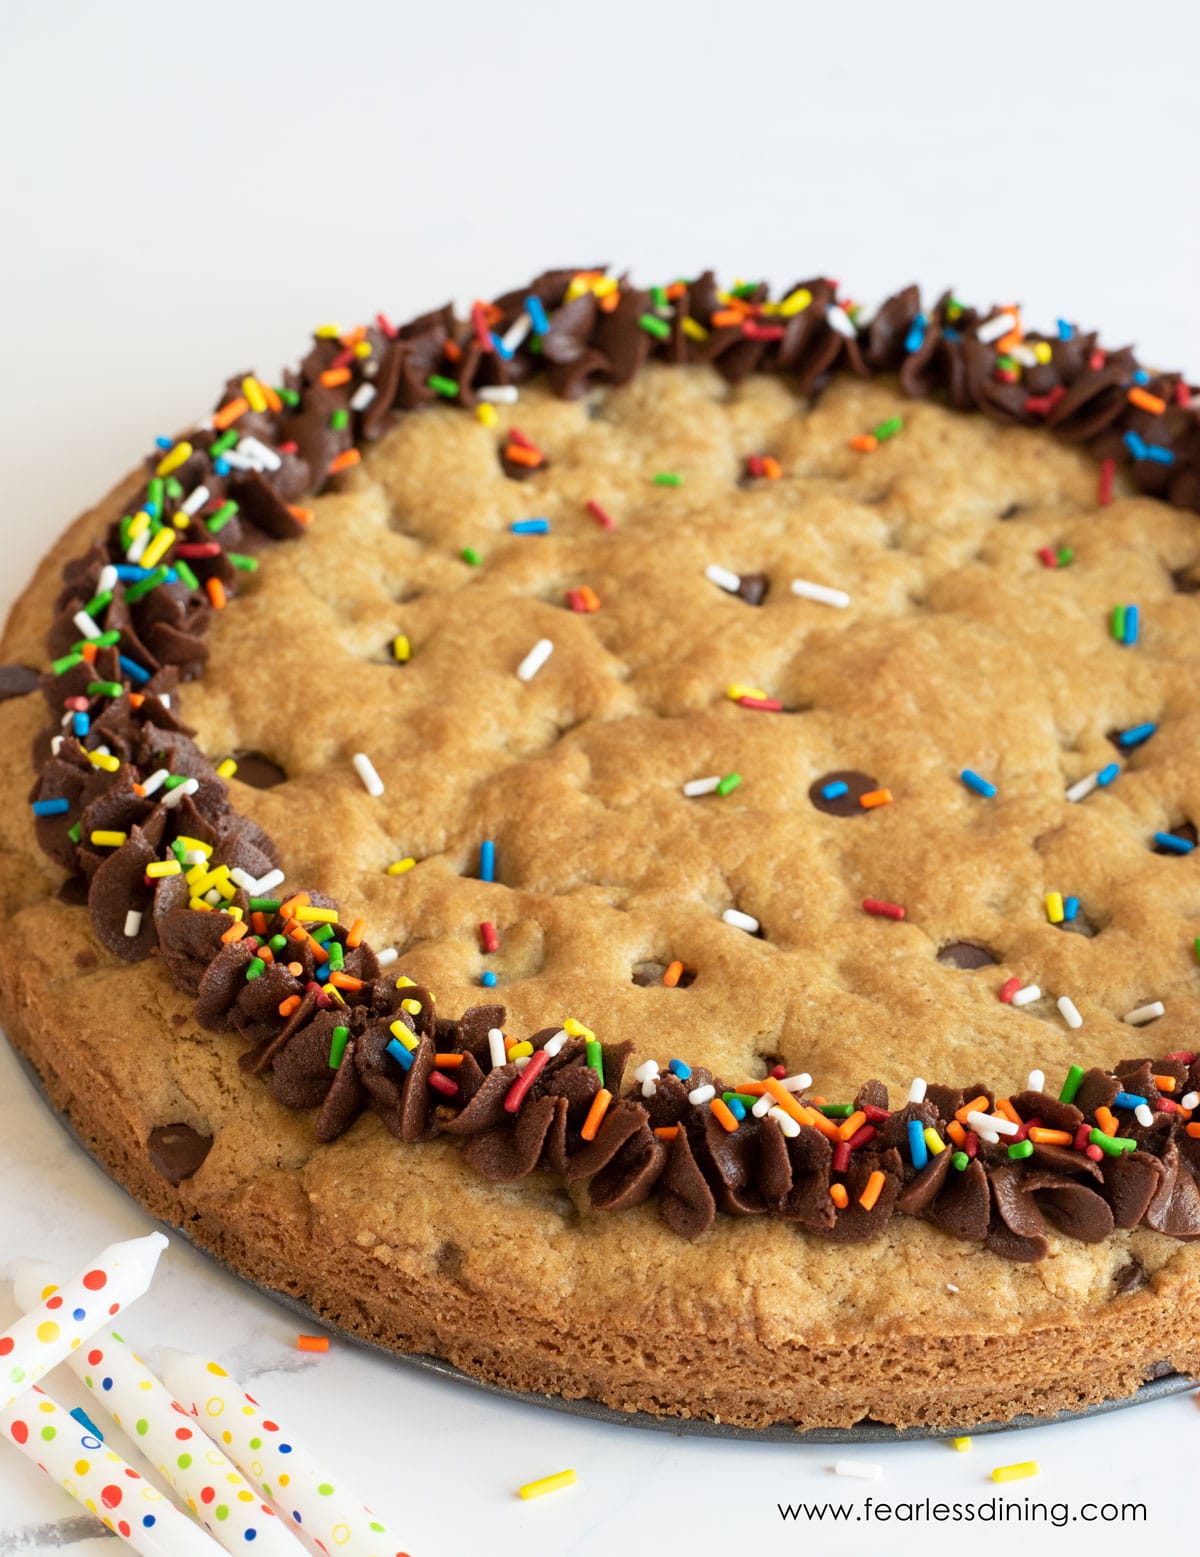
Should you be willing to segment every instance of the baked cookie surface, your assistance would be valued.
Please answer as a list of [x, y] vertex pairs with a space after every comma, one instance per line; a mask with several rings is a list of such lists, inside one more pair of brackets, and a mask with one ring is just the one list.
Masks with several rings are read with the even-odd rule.
[[[647, 366], [632, 383], [566, 401], [535, 384], [487, 424], [448, 407], [399, 418], [315, 500], [304, 535], [269, 548], [207, 625], [204, 673], [168, 693], [210, 760], [262, 753], [283, 779], [267, 789], [228, 779], [231, 805], [276, 842], [288, 892], [318, 888], [367, 922], [369, 940], [448, 1015], [497, 1001], [513, 1038], [583, 1023], [633, 1070], [674, 1057], [730, 1090], [809, 1072], [801, 1097], [848, 1105], [870, 1077], [889, 1089], [876, 1114], [901, 1111], [914, 1077], [1007, 1100], [1039, 1069], [1054, 1099], [1071, 1066], [1112, 1068], [1131, 1056], [1190, 1053], [1196, 1010], [1197, 863], [1155, 839], [1181, 839], [1200, 810], [1200, 720], [1190, 679], [1200, 646], [1200, 608], [1185, 584], [1200, 552], [1195, 516], [1148, 495], [1097, 502], [1095, 460], [1036, 431], [905, 399], [894, 381], [838, 378], [812, 403], [775, 377], [728, 384], [711, 366]], [[663, 1191], [632, 1204], [630, 1163], [601, 1210], [576, 1137], [596, 1090], [571, 1096], [569, 1171], [549, 1172], [545, 1154], [519, 1180], [443, 1131], [433, 1098], [414, 1130], [362, 1098], [334, 1139], [316, 1139], [327, 1093], [302, 1066], [280, 1083], [239, 1066], [247, 1035], [202, 1025], [163, 956], [124, 962], [60, 893], [64, 870], [40, 853], [29, 808], [13, 802], [0, 820], [4, 1020], [94, 1151], [137, 1196], [255, 1280], [305, 1297], [335, 1324], [511, 1385], [744, 1424], [957, 1423], [1065, 1408], [1131, 1390], [1159, 1364], [1196, 1369], [1197, 1251], [1146, 1224], [1096, 1232], [1075, 1189], [1049, 1184], [1050, 1223], [1001, 1205], [1008, 1176], [1032, 1170], [986, 1149], [1002, 1239], [1046, 1240], [1045, 1257], [1029, 1264], [911, 1215], [883, 1216], [862, 1242], [833, 1241], [811, 1207], [791, 1220], [749, 1203], [762, 1183], [723, 1181], [706, 1119], [686, 1174], [667, 1135], [653, 1165], [689, 1213], [663, 1221]], [[140, 499], [134, 478], [60, 542], [13, 613], [3, 661], [42, 666], [64, 566]], [[36, 693], [2, 702], [4, 792], [21, 797], [47, 709]], [[871, 1141], [893, 1202], [915, 1177], [906, 1130], [894, 1164]], [[1137, 644], [1113, 638], [1112, 607], [1138, 603]], [[689, 1242], [703, 1187], [728, 1211]], [[848, 593], [846, 609], [792, 591], [796, 579]], [[851, 442], [899, 415], [904, 428], [866, 453]], [[1120, 773], [1074, 804], [1065, 792], [1116, 762]], [[354, 754], [368, 755], [384, 789], [372, 796], [354, 773]], [[738, 774], [728, 792], [686, 796], [685, 783]], [[1141, 1033], [1123, 1018], [1155, 1000], [1165, 1013]], [[554, 649], [528, 681], [516, 671], [541, 639]], [[997, 995], [1014, 979], [1043, 993], [1018, 1007]], [[1074, 918], [1049, 922], [1052, 893], [1079, 900]], [[644, 1089], [629, 1078], [609, 1107], [638, 1107]], [[495, 846], [495, 881], [478, 880], [482, 844]], [[453, 1044], [489, 1072], [479, 1035]], [[530, 445], [543, 460], [514, 468], [505, 451]], [[963, 769], [983, 775], [995, 795], [966, 787]], [[904, 909], [903, 919], [863, 910], [864, 900]], [[779, 478], [745, 473], [766, 456]]]

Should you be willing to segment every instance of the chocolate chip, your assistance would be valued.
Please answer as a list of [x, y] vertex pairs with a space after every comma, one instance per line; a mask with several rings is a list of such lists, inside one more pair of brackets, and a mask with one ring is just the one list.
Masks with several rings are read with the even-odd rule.
[[955, 941], [944, 946], [937, 952], [937, 959], [940, 963], [964, 970], [969, 970], [996, 964], [998, 960], [991, 952], [975, 944], [964, 941]]
[[39, 673], [29, 666], [15, 665], [0, 665], [0, 702], [27, 695], [38, 687]]
[[741, 574], [736, 595], [751, 606], [762, 606], [768, 592], [770, 581], [767, 575], [760, 573]]
[[186, 1123], [177, 1123], [158, 1127], [151, 1131], [147, 1144], [150, 1160], [157, 1171], [172, 1184], [176, 1185], [193, 1176], [204, 1162], [213, 1144], [213, 1137], [202, 1135]]
[[245, 785], [258, 789], [269, 789], [287, 781], [287, 774], [282, 767], [264, 754], [256, 751], [235, 752], [235, 759], [237, 766], [236, 778]]
[[[872, 776], [857, 770], [837, 770], [821, 775], [809, 788], [810, 802], [820, 811], [831, 816], [846, 817], [868, 814], [859, 803], [860, 797], [880, 788], [878, 781]], [[823, 792], [829, 785], [846, 785], [846, 791], [830, 799], [826, 799]]]
[[88, 884], [85, 878], [81, 876], [72, 876], [65, 879], [58, 890], [57, 897], [60, 902], [73, 906], [83, 906], [87, 904], [88, 898]]
[[998, 516], [999, 520], [1006, 521], [1012, 519], [1021, 511], [1019, 504], [1014, 502], [1009, 504]]
[[1150, 1364], [1145, 1371], [1144, 1377], [1147, 1382], [1168, 1376], [1176, 1372], [1174, 1365], [1168, 1360], [1164, 1359]]
[[1171, 576], [1175, 591], [1185, 594], [1191, 594], [1200, 592], [1200, 577], [1196, 570], [1197, 566], [1194, 562], [1187, 567], [1173, 571]]

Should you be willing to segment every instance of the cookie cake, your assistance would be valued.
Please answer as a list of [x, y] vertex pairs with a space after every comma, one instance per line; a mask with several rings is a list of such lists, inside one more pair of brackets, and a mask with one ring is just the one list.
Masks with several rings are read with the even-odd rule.
[[234, 374], [207, 417], [170, 437], [56, 543], [14, 608], [1, 647], [0, 1017], [90, 1151], [144, 1204], [250, 1279], [307, 1301], [330, 1325], [516, 1389], [736, 1424], [959, 1426], [1098, 1403], [1165, 1371], [1200, 1369], [1200, 1060], [1197, 1056], [1200, 774], [1200, 434], [1192, 388], [1064, 320], [1039, 333], [1010, 305], [983, 310], [908, 289], [869, 309], [817, 278], [783, 291], [702, 276], [648, 289], [597, 269], [553, 271], [495, 301], [352, 329], [323, 325], [297, 371]]

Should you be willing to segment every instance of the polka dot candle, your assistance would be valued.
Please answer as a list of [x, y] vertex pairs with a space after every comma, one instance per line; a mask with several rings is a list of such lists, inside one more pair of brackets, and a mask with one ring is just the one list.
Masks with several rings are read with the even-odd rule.
[[20, 1400], [0, 1413], [0, 1436], [12, 1444], [133, 1549], [150, 1557], [219, 1557], [221, 1548], [154, 1486], [35, 1385], [24, 1392]]
[[320, 1551], [352, 1557], [405, 1557], [382, 1523], [354, 1497], [341, 1479], [320, 1466], [270, 1414], [216, 1363], [197, 1356], [161, 1348], [159, 1356], [162, 1375], [173, 1395], [192, 1413], [264, 1495], [272, 1499], [281, 1512]]
[[[99, 1331], [67, 1359], [71, 1368], [83, 1381], [97, 1402], [128, 1435], [200, 1522], [228, 1552], [245, 1552], [248, 1542], [265, 1557], [298, 1557], [297, 1541], [269, 1505], [249, 1485], [233, 1463], [214, 1444], [116, 1330], [109, 1328]], [[58, 1276], [53, 1267], [30, 1261], [20, 1261], [14, 1278], [14, 1292], [19, 1307], [30, 1310], [54, 1294]]]
[[0, 1335], [0, 1410], [11, 1406], [43, 1375], [78, 1349], [82, 1343], [148, 1289], [161, 1252], [169, 1240], [159, 1232], [109, 1246], [88, 1266]]

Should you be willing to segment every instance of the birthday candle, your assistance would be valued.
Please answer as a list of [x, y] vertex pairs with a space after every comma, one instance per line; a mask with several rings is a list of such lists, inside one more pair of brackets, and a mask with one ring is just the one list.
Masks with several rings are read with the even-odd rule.
[[158, 1232], [136, 1239], [110, 1245], [75, 1277], [0, 1334], [0, 1410], [5, 1409], [125, 1306], [146, 1292], [167, 1238]]
[[325, 1471], [218, 1363], [167, 1348], [159, 1348], [160, 1372], [170, 1391], [195, 1416], [249, 1478], [309, 1540], [347, 1557], [404, 1557], [382, 1523], [347, 1489], [340, 1478]]
[[[234, 1465], [189, 1419], [186, 1411], [116, 1331], [107, 1327], [68, 1357], [68, 1364], [118, 1425], [122, 1427], [198, 1519], [227, 1550], [243, 1552], [249, 1542], [269, 1557], [297, 1557], [297, 1542], [289, 1530], [250, 1487]], [[55, 1293], [58, 1273], [47, 1264], [19, 1260], [13, 1287], [20, 1308], [29, 1310]]]
[[133, 1549], [150, 1557], [219, 1557], [221, 1548], [140, 1474], [37, 1386], [31, 1386], [15, 1404], [0, 1412], [0, 1436], [11, 1443], [114, 1533], [123, 1536]]

